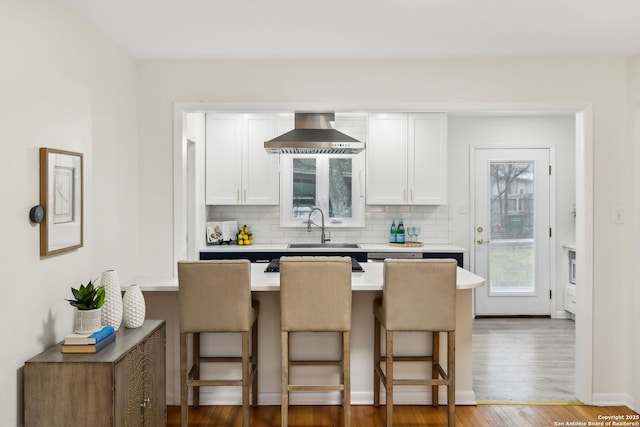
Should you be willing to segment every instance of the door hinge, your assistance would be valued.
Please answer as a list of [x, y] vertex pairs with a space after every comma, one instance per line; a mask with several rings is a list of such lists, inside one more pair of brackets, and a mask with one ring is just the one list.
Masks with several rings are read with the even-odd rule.
[[549, 290], [549, 298], [552, 299], [552, 290]]
[[553, 166], [549, 165], [549, 175], [552, 175], [552, 167]]
[[549, 237], [552, 237], [552, 228], [549, 228]]

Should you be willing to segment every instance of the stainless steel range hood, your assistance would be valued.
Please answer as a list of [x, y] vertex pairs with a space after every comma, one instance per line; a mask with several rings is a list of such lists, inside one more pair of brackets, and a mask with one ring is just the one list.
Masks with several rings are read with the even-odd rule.
[[264, 143], [265, 150], [270, 153], [301, 154], [355, 154], [365, 149], [365, 144], [347, 135], [332, 128], [330, 122], [335, 120], [335, 113], [295, 113], [295, 125], [294, 129]]

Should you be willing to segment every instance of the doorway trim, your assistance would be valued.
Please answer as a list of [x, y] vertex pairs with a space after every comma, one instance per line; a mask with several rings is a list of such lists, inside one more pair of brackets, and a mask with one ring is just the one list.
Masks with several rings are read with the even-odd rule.
[[582, 261], [577, 265], [577, 279], [583, 285], [577, 290], [576, 331], [576, 397], [585, 404], [592, 404], [593, 400], [593, 201], [593, 108], [591, 104], [577, 103], [522, 104], [506, 103], [451, 104], [387, 102], [383, 104], [353, 103], [266, 103], [260, 104], [250, 103], [176, 102], [174, 106], [174, 157], [173, 161], [174, 197], [173, 211], [174, 217], [174, 254], [173, 267], [175, 276], [177, 261], [184, 258], [187, 252], [186, 225], [186, 138], [183, 128], [187, 113], [211, 110], [235, 110], [242, 109], [260, 111], [269, 111], [285, 109], [296, 110], [349, 109], [374, 110], [384, 108], [390, 111], [414, 112], [423, 111], [435, 111], [449, 113], [489, 113], [500, 112], [555, 113], [575, 114], [576, 124], [576, 209], [578, 213], [576, 217], [576, 247]]

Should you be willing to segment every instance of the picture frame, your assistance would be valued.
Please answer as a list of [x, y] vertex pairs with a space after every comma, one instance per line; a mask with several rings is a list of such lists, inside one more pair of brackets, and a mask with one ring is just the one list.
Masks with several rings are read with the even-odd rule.
[[74, 250], [83, 246], [83, 154], [50, 148], [40, 148], [40, 203], [44, 208], [45, 212], [44, 219], [40, 225], [40, 256], [49, 256]]

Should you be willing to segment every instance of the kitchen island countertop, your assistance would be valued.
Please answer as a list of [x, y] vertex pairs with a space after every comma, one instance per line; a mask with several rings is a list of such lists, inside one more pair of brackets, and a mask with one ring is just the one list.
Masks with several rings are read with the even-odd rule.
[[[383, 275], [383, 262], [360, 263], [365, 271], [352, 273], [352, 287], [353, 291], [378, 291], [382, 290]], [[251, 263], [251, 287], [252, 291], [279, 291], [279, 284], [280, 274], [272, 272], [264, 272], [267, 264], [263, 263]], [[177, 277], [137, 277], [123, 284], [123, 288], [132, 284], [138, 284], [141, 290], [146, 292], [153, 291], [159, 291], [178, 292], [178, 281]], [[458, 267], [457, 280], [457, 290], [470, 289], [480, 287], [484, 285], [484, 279], [464, 269]]]

